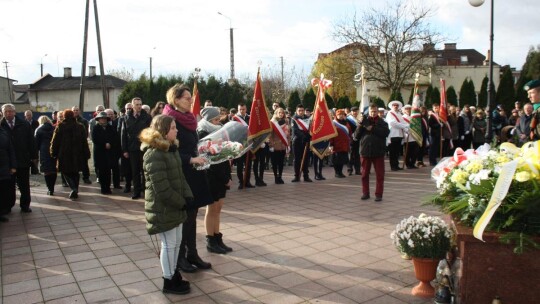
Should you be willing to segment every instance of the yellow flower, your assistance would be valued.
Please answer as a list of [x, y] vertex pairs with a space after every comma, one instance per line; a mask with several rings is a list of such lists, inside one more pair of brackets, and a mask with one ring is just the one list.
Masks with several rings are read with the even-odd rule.
[[503, 154], [499, 154], [495, 159], [495, 161], [499, 164], [503, 164], [509, 162], [510, 160], [507, 156]]
[[464, 184], [466, 183], [469, 176], [469, 173], [465, 171], [460, 169], [456, 169], [452, 175], [451, 177], [451, 181], [455, 183]]
[[530, 172], [526, 171], [522, 171], [515, 174], [515, 180], [517, 180], [519, 182], [525, 182], [531, 179], [532, 176], [531, 176]]
[[482, 161], [480, 160], [473, 160], [475, 161], [471, 161], [465, 168], [465, 170], [471, 173], [477, 173], [482, 169], [483, 169]]

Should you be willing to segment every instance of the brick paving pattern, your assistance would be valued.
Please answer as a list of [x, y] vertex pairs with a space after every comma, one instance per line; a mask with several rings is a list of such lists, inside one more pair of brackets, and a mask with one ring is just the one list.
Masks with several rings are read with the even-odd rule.
[[288, 166], [284, 175], [285, 185], [274, 185], [272, 173], [264, 175], [269, 186], [237, 191], [235, 184], [227, 194], [222, 214], [222, 230], [225, 242], [235, 250], [225, 256], [206, 252], [203, 225], [204, 207], [198, 213], [198, 245], [201, 256], [213, 265], [213, 269], [182, 275], [191, 282], [192, 290], [188, 295], [163, 295], [160, 263], [151, 240], [145, 229], [144, 200], [134, 201], [120, 190], [113, 190], [114, 196], [100, 195], [99, 184], [81, 185], [79, 200], [68, 200], [69, 189], [57, 184], [54, 196], [47, 196], [42, 176], [32, 176], [32, 214], [20, 214], [18, 203], [9, 216], [10, 222], [0, 224], [1, 276], [0, 302], [6, 303], [314, 303], [429, 303], [433, 301], [412, 297], [409, 292], [416, 282], [411, 261], [403, 260], [391, 243], [390, 233], [402, 218], [420, 213], [439, 214], [434, 207], [422, 205], [422, 201], [436, 190], [429, 178], [429, 168], [396, 172], [387, 169], [383, 202], [362, 201], [360, 175], [335, 180], [332, 167], [323, 168], [326, 181], [290, 183], [292, 167]]

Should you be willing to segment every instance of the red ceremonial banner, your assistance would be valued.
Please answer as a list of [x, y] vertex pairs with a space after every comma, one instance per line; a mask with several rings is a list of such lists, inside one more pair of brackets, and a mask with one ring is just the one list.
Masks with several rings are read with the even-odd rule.
[[326, 141], [338, 135], [335, 125], [333, 124], [325, 98], [325, 90], [331, 86], [331, 81], [324, 79], [321, 74], [321, 79], [312, 79], [312, 86], [318, 86], [316, 101], [310, 130], [311, 139], [310, 144], [312, 150], [321, 158], [323, 157], [327, 145], [317, 145], [318, 143]]
[[250, 116], [248, 130], [248, 143], [252, 143], [252, 153], [255, 153], [266, 140], [270, 136], [272, 129], [267, 109], [264, 101], [264, 97], [262, 91], [261, 81], [260, 76], [260, 69], [257, 74], [257, 78], [254, 91], [254, 95], [252, 104], [250, 112]]
[[200, 120], [201, 116], [200, 115], [201, 106], [200, 108], [200, 99], [198, 90], [197, 86], [197, 82], [195, 79], [192, 97], [193, 100], [191, 108], [191, 111], [197, 120]]
[[442, 122], [446, 123], [448, 120], [448, 108], [447, 104], [446, 95], [445, 81], [444, 79], [440, 79], [441, 90], [440, 91], [440, 104], [439, 117]]

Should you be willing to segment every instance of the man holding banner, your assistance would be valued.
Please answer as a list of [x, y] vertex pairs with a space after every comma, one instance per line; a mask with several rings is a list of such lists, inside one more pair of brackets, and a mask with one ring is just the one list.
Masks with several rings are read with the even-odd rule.
[[291, 118], [292, 140], [292, 144], [294, 156], [294, 168], [295, 176], [292, 182], [300, 182], [300, 174], [303, 173], [304, 181], [307, 182], [312, 182], [309, 176], [309, 154], [307, 150], [307, 145], [310, 141], [309, 124], [309, 118], [305, 114], [304, 105], [300, 104], [296, 106], [296, 114]]

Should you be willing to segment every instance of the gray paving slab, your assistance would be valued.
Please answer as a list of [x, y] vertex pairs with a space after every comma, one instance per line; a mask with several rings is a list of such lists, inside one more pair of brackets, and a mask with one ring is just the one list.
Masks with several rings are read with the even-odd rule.
[[[0, 224], [1, 252], [0, 275], [1, 279], [0, 298], [2, 303], [82, 303], [103, 302], [126, 303], [406, 303], [432, 303], [431, 299], [418, 299], [409, 294], [416, 282], [411, 261], [403, 260], [392, 245], [389, 234], [402, 218], [420, 213], [439, 214], [433, 207], [422, 205], [422, 201], [436, 190], [429, 177], [429, 168], [395, 172], [386, 170], [383, 202], [361, 201], [361, 177], [334, 178], [333, 168], [326, 166], [323, 170], [326, 181], [290, 183], [292, 167], [287, 166], [283, 177], [285, 184], [276, 186], [272, 174], [267, 171], [265, 177], [268, 186], [244, 190], [237, 190], [237, 184], [227, 193], [221, 219], [221, 230], [227, 244], [235, 250], [225, 256], [206, 252], [203, 226], [204, 208], [200, 210], [198, 218], [198, 245], [201, 256], [213, 264], [213, 269], [184, 275], [191, 283], [192, 293], [180, 296], [161, 293], [161, 271], [153, 243], [146, 233], [143, 200], [134, 201], [120, 190], [113, 190], [113, 195], [100, 195], [99, 184], [81, 185], [80, 198], [76, 201], [68, 200], [68, 189], [57, 184], [54, 196], [47, 196], [42, 176], [32, 176], [32, 214], [21, 214], [17, 204], [9, 216], [10, 222]], [[374, 189], [374, 175], [370, 183]]]

